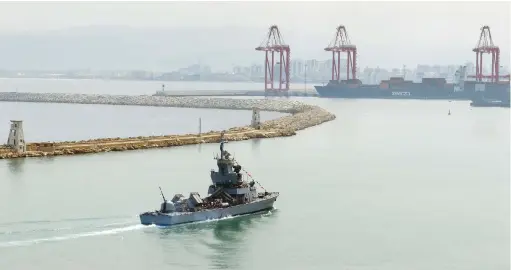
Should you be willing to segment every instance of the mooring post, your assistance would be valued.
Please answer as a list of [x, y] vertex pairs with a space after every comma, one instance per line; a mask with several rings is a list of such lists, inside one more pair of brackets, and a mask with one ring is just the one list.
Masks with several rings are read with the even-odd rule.
[[200, 126], [202, 126], [201, 122], [201, 118], [199, 116], [199, 129], [198, 136], [201, 137], [202, 133], [201, 135], [202, 131], [202, 127]]

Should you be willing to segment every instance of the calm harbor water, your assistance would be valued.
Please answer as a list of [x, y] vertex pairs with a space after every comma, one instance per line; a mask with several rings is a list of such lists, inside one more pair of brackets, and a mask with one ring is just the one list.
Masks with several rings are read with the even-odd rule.
[[[97, 80], [85, 79], [81, 80], [65, 79], [22, 79], [0, 78], [0, 91], [5, 92], [37, 92], [66, 93], [72, 92], [77, 93], [98, 93], [128, 95], [153, 94], [157, 91], [162, 90], [163, 83], [166, 91], [207, 90], [263, 90], [265, 86], [261, 83], [233, 82], [226, 83], [224, 82], [206, 82], [164, 81], [133, 81], [111, 80]], [[292, 84], [290, 89], [301, 89], [314, 90], [313, 84]]]
[[[195, 191], [205, 194], [209, 183], [209, 170], [215, 167], [213, 156], [219, 145], [212, 144], [81, 156], [0, 160], [0, 269], [147, 269], [380, 269], [384, 270], [419, 269], [509, 269], [510, 177], [509, 108], [470, 108], [467, 102], [427, 101], [345, 100], [296, 98], [305, 102], [317, 104], [336, 114], [337, 120], [299, 132], [295, 137], [233, 142], [225, 146], [266, 189], [281, 191], [276, 210], [267, 213], [169, 228], [145, 227], [138, 225], [137, 213], [158, 208], [160, 201], [158, 186], [162, 187], [167, 196]], [[172, 109], [161, 111], [148, 108], [95, 106], [91, 109], [81, 109], [77, 106], [16, 104], [9, 107], [9, 113], [20, 107], [28, 113], [20, 115], [34, 122], [59, 114], [66, 115], [67, 129], [78, 130], [65, 136], [115, 135], [116, 130], [131, 135], [147, 132], [175, 132], [174, 127], [158, 127], [159, 121], [166, 123], [168, 115], [180, 114], [181, 122], [196, 122], [197, 114]], [[229, 116], [242, 122], [250, 120], [232, 111]], [[6, 103], [0, 103], [0, 111], [6, 115]], [[46, 138], [61, 138], [46, 130]], [[108, 130], [96, 134], [98, 125]], [[152, 125], [144, 120], [155, 117]], [[53, 92], [39, 85], [40, 91]], [[120, 88], [111, 90], [122, 94]], [[71, 121], [75, 116], [81, 121]]]
[[[3, 127], [4, 132], [0, 132], [0, 142], [7, 142], [10, 120], [22, 119], [24, 123], [24, 132], [26, 140], [34, 142], [80, 140], [98, 138], [125, 137], [158, 135], [199, 133], [199, 117], [202, 132], [226, 129], [237, 126], [245, 126], [251, 123], [251, 111], [238, 111], [234, 113], [228, 110], [216, 110], [202, 109], [130, 106], [119, 106], [76, 104], [23, 103], [0, 102], [0, 123]], [[261, 112], [262, 121], [274, 119], [286, 114], [275, 112]]]

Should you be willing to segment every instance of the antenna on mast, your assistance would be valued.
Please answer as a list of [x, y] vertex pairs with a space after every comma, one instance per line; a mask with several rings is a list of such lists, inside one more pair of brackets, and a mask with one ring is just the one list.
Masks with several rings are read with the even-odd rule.
[[223, 146], [224, 148], [224, 143], [228, 143], [227, 142], [224, 138], [225, 132], [225, 130], [221, 132], [220, 139], [220, 158], [223, 159], [224, 155], [224, 151]]
[[161, 187], [159, 187], [161, 195], [162, 195], [164, 202], [166, 202], [166, 199], [162, 191]]

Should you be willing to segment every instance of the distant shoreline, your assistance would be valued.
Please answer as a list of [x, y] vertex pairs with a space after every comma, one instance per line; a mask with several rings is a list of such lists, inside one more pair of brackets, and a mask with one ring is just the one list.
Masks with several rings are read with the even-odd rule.
[[[0, 80], [3, 79], [29, 79], [52, 80], [85, 80], [118, 81], [123, 81], [146, 82], [159, 82], [163, 83], [168, 82], [181, 82], [204, 83], [208, 82], [221, 83], [238, 83], [259, 84], [263, 85], [264, 83], [263, 81], [241, 80], [176, 80], [161, 80], [145, 79], [123, 78], [104, 78], [99, 76], [90, 78], [91, 77], [40, 77], [34, 76], [26, 77], [4, 76], [0, 76]], [[311, 80], [307, 79], [307, 84], [319, 84], [326, 83], [322, 80]], [[291, 80], [290, 83], [303, 85], [305, 81], [295, 81]]]

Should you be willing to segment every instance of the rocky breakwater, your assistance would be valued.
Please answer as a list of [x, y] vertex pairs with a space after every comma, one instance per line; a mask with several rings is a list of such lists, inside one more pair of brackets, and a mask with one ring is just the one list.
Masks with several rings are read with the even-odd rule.
[[[261, 111], [273, 111], [291, 114], [280, 118], [261, 123], [261, 129], [255, 129], [249, 126], [231, 128], [225, 131], [225, 138], [232, 141], [245, 140], [255, 138], [269, 138], [295, 135], [297, 131], [336, 119], [335, 115], [317, 106], [305, 104], [297, 101], [290, 101], [259, 99], [237, 99], [215, 98], [180, 97], [144, 96], [110, 95], [70, 94], [52, 93], [24, 93], [0, 92], [0, 101], [9, 102], [65, 103], [143, 106], [224, 109], [237, 110], [251, 110], [258, 107]], [[195, 134], [159, 136], [120, 138], [108, 138], [80, 141], [31, 143], [27, 143], [27, 151], [23, 153], [4, 150], [0, 152], [0, 159], [9, 158], [39, 156], [68, 155], [153, 148], [177, 146], [202, 143], [214, 143], [220, 141], [221, 131], [213, 131], [199, 135]]]

